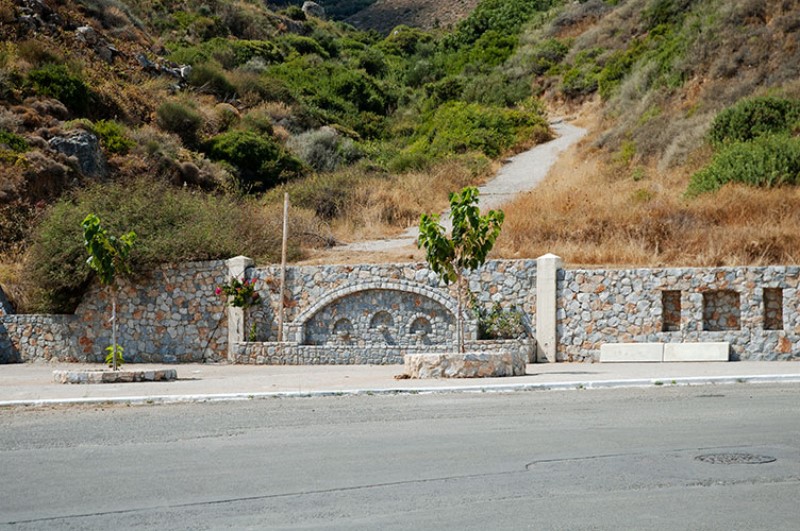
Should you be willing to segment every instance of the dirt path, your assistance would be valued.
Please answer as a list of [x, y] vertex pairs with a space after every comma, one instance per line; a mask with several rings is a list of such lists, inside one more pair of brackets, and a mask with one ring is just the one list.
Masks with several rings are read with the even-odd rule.
[[[495, 178], [480, 187], [480, 205], [482, 209], [495, 209], [513, 200], [518, 194], [526, 192], [536, 187], [544, 178], [561, 153], [578, 141], [587, 133], [586, 129], [569, 124], [561, 120], [551, 121], [551, 127], [556, 134], [557, 138], [512, 157], [498, 172]], [[404, 250], [412, 252], [415, 247], [415, 241], [419, 230], [417, 225], [409, 228], [397, 238], [373, 240], [358, 242], [335, 248], [337, 252], [372, 253], [398, 253]], [[449, 217], [445, 211], [442, 217], [442, 224], [450, 228]]]

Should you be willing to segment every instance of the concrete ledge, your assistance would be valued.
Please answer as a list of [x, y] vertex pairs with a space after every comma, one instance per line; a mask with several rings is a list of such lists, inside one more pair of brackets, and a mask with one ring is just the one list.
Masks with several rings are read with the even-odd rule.
[[660, 343], [609, 343], [601, 345], [600, 352], [600, 362], [663, 362], [663, 357], [664, 345]]
[[709, 361], [729, 361], [730, 344], [727, 342], [705, 342], [703, 343], [668, 343], [664, 345], [664, 349], [663, 362], [686, 362]]
[[57, 370], [53, 371], [53, 376], [55, 383], [70, 384], [89, 384], [112, 383], [139, 382], [168, 381], [177, 379], [177, 369], [140, 370], [122, 370], [116, 371], [99, 369], [97, 370], [79, 370], [75, 371], [67, 370]]
[[520, 376], [525, 375], [526, 365], [526, 358], [519, 352], [494, 353], [475, 352], [462, 354], [458, 353], [444, 354], [408, 354], [404, 356], [404, 363], [406, 367], [406, 374], [411, 378], [470, 378]]

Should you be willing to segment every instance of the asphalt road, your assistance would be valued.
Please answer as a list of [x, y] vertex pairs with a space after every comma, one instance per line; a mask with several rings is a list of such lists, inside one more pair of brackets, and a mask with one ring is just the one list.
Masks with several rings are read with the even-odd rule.
[[270, 399], [239, 403], [125, 407], [0, 410], [0, 529], [481, 529], [799, 529], [800, 512], [800, 388], [796, 385], [732, 385], [720, 386], [486, 394], [332, 397], [316, 399]]

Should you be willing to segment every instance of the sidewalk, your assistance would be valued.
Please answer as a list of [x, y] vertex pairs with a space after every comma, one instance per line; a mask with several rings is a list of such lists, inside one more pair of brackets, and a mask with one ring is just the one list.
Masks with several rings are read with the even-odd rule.
[[[121, 403], [142, 404], [199, 401], [244, 400], [269, 397], [328, 396], [347, 394], [383, 394], [449, 392], [507, 392], [531, 390], [585, 389], [595, 388], [725, 384], [771, 382], [800, 383], [800, 362], [714, 362], [706, 363], [563, 363], [528, 364], [526, 376], [516, 377], [474, 379], [395, 380], [394, 376], [403, 373], [402, 365], [376, 366], [272, 366], [193, 364], [166, 365], [178, 372], [178, 381], [163, 382], [76, 385], [54, 384], [52, 373], [57, 369], [100, 368], [100, 365], [35, 363], [0, 365], [0, 407], [24, 405], [49, 405], [76, 403]], [[165, 365], [127, 364], [128, 368], [161, 368]]]

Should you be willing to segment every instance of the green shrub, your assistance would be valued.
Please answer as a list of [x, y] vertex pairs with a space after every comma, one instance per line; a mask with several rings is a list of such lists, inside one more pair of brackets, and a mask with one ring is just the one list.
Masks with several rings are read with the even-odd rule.
[[[31, 311], [44, 312], [72, 312], [88, 286], [90, 276], [80, 223], [89, 211], [103, 217], [105, 226], [112, 232], [136, 231], [138, 239], [129, 259], [135, 274], [146, 274], [159, 264], [195, 260], [223, 259], [242, 254], [261, 260], [277, 259], [280, 251], [280, 226], [269, 222], [262, 211], [252, 203], [231, 197], [197, 194], [190, 190], [170, 187], [163, 183], [144, 178], [132, 183], [117, 183], [98, 185], [79, 191], [72, 199], [63, 199], [50, 208], [37, 228], [27, 265], [30, 277], [27, 287], [35, 301]], [[289, 252], [296, 257], [297, 249], [293, 244]]]
[[561, 62], [566, 56], [569, 50], [569, 46], [558, 39], [547, 39], [539, 42], [532, 49], [529, 57], [526, 57], [527, 62], [527, 66], [533, 74], [538, 76], [546, 74], [550, 70]]
[[0, 148], [4, 148], [16, 153], [23, 153], [29, 150], [29, 144], [24, 138], [12, 132], [0, 130]]
[[198, 133], [203, 124], [203, 120], [199, 113], [187, 105], [176, 101], [167, 101], [159, 106], [156, 112], [156, 120], [159, 127], [164, 130], [178, 135], [188, 146], [195, 146], [198, 141]]
[[330, 57], [329, 52], [324, 48], [317, 41], [312, 38], [293, 34], [286, 34], [281, 40], [282, 43], [291, 50], [301, 55], [315, 54], [326, 59]]
[[317, 130], [305, 132], [289, 140], [288, 147], [304, 162], [318, 172], [330, 172], [345, 164], [349, 164], [360, 158], [360, 153], [351, 139], [343, 137], [331, 127], [324, 127]]
[[126, 136], [125, 129], [122, 125], [112, 120], [99, 120], [93, 125], [93, 129], [99, 137], [102, 144], [108, 152], [115, 154], [126, 154], [131, 148], [135, 146], [135, 142]]
[[[284, 191], [289, 193], [294, 206], [311, 210], [321, 219], [330, 220], [342, 216], [348, 204], [353, 200], [354, 194], [362, 178], [358, 174], [344, 173], [335, 173], [331, 174], [316, 174], [310, 177], [290, 183], [283, 187], [272, 192], [264, 199], [268, 202], [281, 200]], [[275, 196], [280, 191], [280, 200]]]
[[210, 63], [206, 63], [197, 65], [193, 67], [188, 80], [189, 84], [204, 91], [215, 95], [219, 98], [226, 99], [232, 97], [236, 91], [234, 86], [227, 78], [225, 74], [221, 69]]
[[564, 74], [562, 79], [561, 90], [567, 97], [573, 98], [587, 95], [596, 91], [598, 87], [598, 76], [601, 70], [596, 60], [603, 50], [598, 48], [594, 48], [587, 50], [583, 50], [576, 55], [573, 66], [569, 67]]
[[523, 140], [538, 135], [548, 136], [548, 126], [538, 107], [530, 109], [511, 109], [460, 102], [450, 102], [438, 108], [434, 115], [422, 127], [417, 139], [412, 147], [412, 151], [421, 151], [437, 157], [473, 151], [481, 152], [493, 159]]
[[526, 335], [526, 330], [523, 321], [523, 313], [515, 309], [503, 309], [499, 303], [495, 303], [489, 311], [482, 307], [478, 307], [475, 312], [478, 319], [478, 338], [494, 340], [501, 339], [518, 339]]
[[305, 14], [300, 6], [295, 5], [291, 5], [281, 11], [281, 14], [292, 20], [299, 21], [304, 21], [307, 19]]
[[772, 97], [762, 97], [742, 100], [717, 114], [711, 126], [709, 136], [713, 145], [718, 146], [733, 142], [749, 141], [762, 135], [789, 132], [800, 120], [800, 100], [791, 100]]
[[81, 115], [87, 111], [90, 100], [90, 92], [88, 87], [80, 77], [72, 72], [63, 64], [49, 64], [28, 73], [28, 82], [36, 94], [57, 99], [73, 112]]
[[240, 190], [250, 193], [259, 193], [291, 178], [299, 176], [303, 170], [302, 163], [294, 157], [290, 155], [280, 146], [269, 137], [262, 136], [250, 131], [230, 131], [213, 137], [207, 144], [206, 151], [211, 159], [226, 162], [237, 168]]
[[768, 187], [800, 184], [800, 139], [784, 135], [763, 135], [749, 142], [735, 142], [725, 147], [715, 155], [710, 165], [694, 174], [691, 179], [687, 192], [689, 196], [716, 190], [728, 182], [737, 182], [753, 186]]
[[488, 31], [492, 30], [504, 35], [516, 35], [526, 23], [539, 13], [545, 12], [561, 1], [558, 0], [482, 0], [466, 19], [458, 23], [455, 30], [445, 38], [445, 45], [451, 48], [458, 48], [468, 46], [475, 42]]

